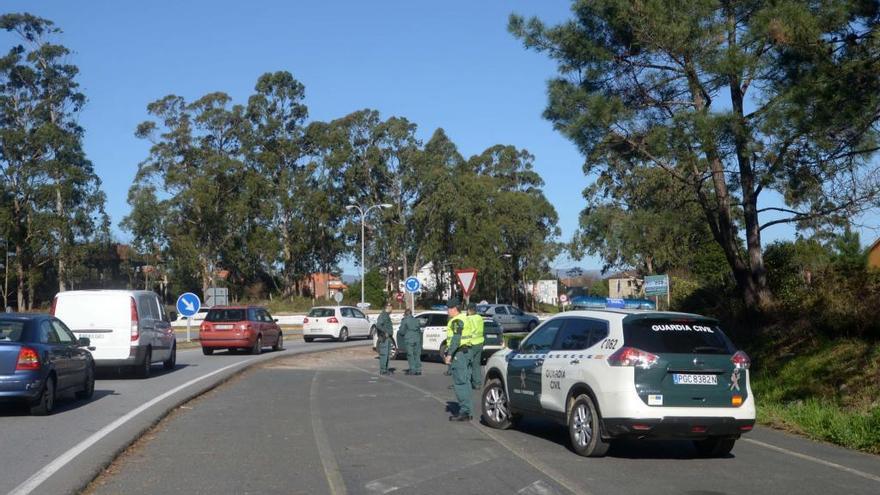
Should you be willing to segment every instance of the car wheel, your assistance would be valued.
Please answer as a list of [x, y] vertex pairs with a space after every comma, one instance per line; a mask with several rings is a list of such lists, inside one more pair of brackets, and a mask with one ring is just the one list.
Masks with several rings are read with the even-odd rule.
[[537, 324], [535, 321], [531, 321], [528, 325], [527, 331], [530, 332], [536, 328]]
[[304, 342], [309, 343], [313, 342], [313, 337], [304, 337]]
[[53, 413], [55, 405], [55, 391], [56, 387], [54, 377], [49, 376], [46, 380], [40, 396], [30, 409], [30, 414], [37, 416], [46, 416]]
[[82, 400], [88, 400], [92, 398], [94, 394], [95, 386], [95, 373], [93, 365], [88, 365], [86, 372], [85, 382], [82, 390], [75, 393], [77, 399]]
[[399, 355], [399, 351], [396, 342], [392, 341], [391, 344], [389, 352], [389, 360], [394, 360], [398, 359]]
[[171, 353], [169, 357], [166, 361], [163, 361], [163, 366], [165, 370], [173, 370], [176, 366], [176, 354], [177, 350], [176, 347], [176, 343], [173, 343]]
[[693, 442], [698, 454], [702, 457], [713, 458], [724, 457], [728, 455], [735, 445], [736, 439], [727, 437], [710, 437], [702, 440], [697, 440]]
[[213, 355], [214, 351], [214, 348], [202, 347], [202, 349], [203, 355], [208, 356]]
[[258, 355], [261, 354], [263, 345], [262, 344], [262, 337], [258, 336], [255, 342], [253, 347], [250, 350], [250, 354], [254, 355]]
[[144, 357], [143, 363], [137, 367], [136, 372], [137, 377], [142, 379], [146, 379], [150, 377], [151, 373], [152, 365], [152, 352], [150, 348], [148, 348]]
[[283, 344], [283, 334], [279, 332], [279, 333], [276, 340], [275, 345], [273, 345], [272, 350], [276, 352], [284, 349]]
[[483, 391], [482, 402], [483, 418], [487, 425], [493, 428], [502, 430], [510, 428], [513, 425], [512, 414], [509, 407], [509, 403], [503, 383], [497, 379], [491, 379], [486, 384]]
[[345, 342], [348, 340], [349, 334], [347, 328], [342, 328], [339, 333], [339, 335], [337, 339], [335, 339], [339, 342]]
[[440, 362], [444, 364], [444, 356], [445, 356], [448, 349], [447, 345], [445, 343], [440, 345], [439, 350], [439, 354]]
[[572, 448], [577, 454], [587, 457], [601, 457], [606, 454], [610, 444], [601, 438], [600, 423], [599, 415], [596, 407], [589, 395], [583, 394], [573, 399], [569, 408], [567, 424]]

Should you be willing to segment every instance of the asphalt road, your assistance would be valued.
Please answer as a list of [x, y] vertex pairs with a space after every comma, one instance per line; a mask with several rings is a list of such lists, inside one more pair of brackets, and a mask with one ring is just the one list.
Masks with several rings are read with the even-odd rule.
[[209, 389], [250, 365], [282, 356], [323, 349], [367, 345], [367, 341], [356, 341], [344, 344], [318, 342], [306, 344], [297, 339], [286, 339], [286, 350], [273, 354], [267, 347], [261, 356], [221, 353], [205, 357], [198, 348], [179, 351], [176, 370], [165, 372], [160, 365], [154, 365], [152, 378], [140, 380], [113, 373], [99, 373], [94, 398], [88, 402], [77, 401], [72, 398], [60, 401], [56, 413], [48, 417], [32, 417], [22, 408], [0, 405], [0, 493], [60, 494], [77, 492], [144, 431], [151, 427], [173, 407]]
[[[875, 494], [880, 493], [880, 459], [759, 427], [738, 442], [731, 456], [723, 459], [699, 459], [688, 442], [627, 442], [614, 445], [605, 459], [582, 459], [569, 450], [565, 430], [547, 421], [530, 420], [509, 431], [492, 430], [478, 423], [458, 424], [446, 421], [452, 393], [440, 364], [426, 364], [424, 377], [377, 377], [375, 355], [368, 349], [359, 348], [281, 359], [255, 368], [177, 410], [117, 460], [86, 492], [99, 494], [218, 493], [401, 494], [653, 494]], [[405, 361], [396, 361], [397, 368], [405, 368]]]

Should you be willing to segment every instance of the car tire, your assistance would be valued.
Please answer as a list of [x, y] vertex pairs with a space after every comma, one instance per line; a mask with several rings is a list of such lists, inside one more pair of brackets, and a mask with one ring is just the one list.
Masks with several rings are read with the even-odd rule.
[[272, 350], [276, 352], [280, 351], [284, 349], [283, 344], [283, 334], [279, 332], [279, 333], [276, 340], [275, 345], [272, 346]]
[[168, 371], [175, 369], [176, 365], [176, 356], [177, 350], [175, 342], [172, 346], [171, 353], [168, 359], [163, 362], [163, 368]]
[[255, 341], [254, 345], [250, 350], [250, 354], [253, 355], [260, 355], [262, 352], [262, 337], [258, 336]]
[[51, 415], [55, 407], [55, 393], [56, 391], [55, 378], [51, 376], [45, 380], [42, 392], [37, 400], [30, 408], [30, 413], [35, 416], [46, 416]]
[[349, 336], [348, 329], [343, 327], [340, 331], [338, 336], [336, 340], [339, 342], [345, 342], [347, 341]]
[[693, 443], [699, 455], [705, 458], [718, 458], [727, 456], [732, 450], [735, 444], [736, 440], [735, 438], [723, 437], [714, 436], [701, 440], [695, 440]]
[[445, 364], [444, 361], [444, 356], [445, 356], [448, 349], [447, 345], [444, 343], [440, 345], [439, 350], [439, 358], [440, 362]]
[[94, 394], [95, 386], [95, 370], [93, 365], [89, 365], [86, 371], [85, 383], [82, 390], [76, 392], [75, 395], [77, 399], [82, 400], [88, 400], [92, 398]]
[[304, 337], [304, 342], [309, 343], [313, 342], [314, 338], [312, 337]]
[[514, 423], [512, 414], [510, 410], [509, 403], [504, 385], [499, 379], [492, 379], [487, 381], [482, 394], [482, 401], [483, 421], [492, 428], [503, 430], [509, 429]]
[[147, 350], [145, 354], [143, 363], [137, 366], [135, 372], [137, 377], [141, 379], [146, 379], [150, 377], [152, 369], [152, 352], [151, 348], [147, 348]]
[[586, 457], [603, 457], [607, 452], [611, 444], [601, 438], [601, 424], [598, 410], [590, 396], [582, 393], [571, 401], [567, 417], [567, 425], [572, 448], [576, 454]]
[[204, 347], [202, 347], [202, 351], [203, 355], [208, 356], [209, 356], [213, 355], [214, 351], [214, 348]]
[[527, 332], [531, 332], [532, 331], [537, 327], [537, 323], [535, 321], [531, 321], [528, 325], [527, 330]]

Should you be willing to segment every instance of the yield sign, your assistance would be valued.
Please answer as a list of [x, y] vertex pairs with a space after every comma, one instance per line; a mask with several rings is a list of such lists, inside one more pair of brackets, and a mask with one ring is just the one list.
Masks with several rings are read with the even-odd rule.
[[474, 288], [476, 283], [477, 269], [470, 268], [468, 269], [455, 270], [455, 273], [461, 288], [465, 297], [467, 297]]

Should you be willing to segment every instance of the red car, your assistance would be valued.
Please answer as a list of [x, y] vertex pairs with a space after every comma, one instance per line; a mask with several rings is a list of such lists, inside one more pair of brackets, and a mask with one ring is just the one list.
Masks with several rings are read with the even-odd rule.
[[265, 308], [250, 306], [218, 306], [210, 309], [200, 327], [199, 336], [203, 354], [210, 355], [217, 349], [227, 349], [231, 350], [242, 349], [248, 351], [252, 354], [260, 354], [264, 346], [271, 345], [274, 352], [283, 349], [283, 335], [280, 328]]

